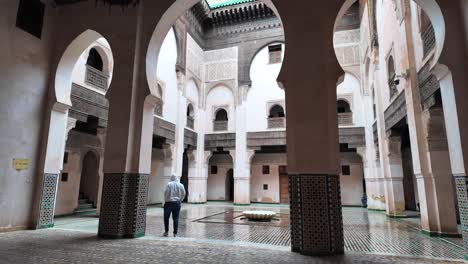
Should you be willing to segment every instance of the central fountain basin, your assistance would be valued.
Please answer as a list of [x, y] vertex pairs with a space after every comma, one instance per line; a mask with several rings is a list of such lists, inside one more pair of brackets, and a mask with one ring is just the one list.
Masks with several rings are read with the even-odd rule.
[[242, 215], [250, 221], [271, 221], [276, 215], [276, 213], [271, 211], [244, 211]]

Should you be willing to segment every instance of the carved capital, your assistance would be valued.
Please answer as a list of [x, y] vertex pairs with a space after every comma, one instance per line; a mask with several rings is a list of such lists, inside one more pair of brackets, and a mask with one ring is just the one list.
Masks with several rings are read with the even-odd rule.
[[184, 89], [186, 82], [186, 75], [182, 72], [180, 71], [176, 73], [177, 75], [177, 84], [179, 91], [184, 91]]
[[172, 161], [174, 158], [175, 149], [175, 145], [173, 144], [165, 144], [163, 145], [163, 149], [164, 157], [165, 161]]

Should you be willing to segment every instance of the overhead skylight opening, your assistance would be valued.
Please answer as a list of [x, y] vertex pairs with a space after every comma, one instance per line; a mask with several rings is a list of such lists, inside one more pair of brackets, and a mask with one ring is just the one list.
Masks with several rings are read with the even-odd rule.
[[221, 8], [222, 7], [235, 5], [244, 3], [248, 2], [252, 2], [256, 0], [206, 0], [207, 3], [211, 9]]

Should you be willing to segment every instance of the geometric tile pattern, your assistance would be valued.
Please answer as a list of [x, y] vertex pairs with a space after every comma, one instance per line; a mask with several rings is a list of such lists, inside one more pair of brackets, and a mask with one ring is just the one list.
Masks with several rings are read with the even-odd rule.
[[395, 264], [409, 263], [416, 264], [444, 264], [461, 263], [452, 261], [382, 255], [374, 255], [359, 253], [349, 253], [344, 256], [339, 256], [322, 258], [305, 256], [284, 250], [248, 245], [236, 244], [235, 246], [217, 241], [196, 241], [179, 238], [158, 239], [104, 240], [97, 238], [94, 233], [75, 232], [67, 230], [48, 229], [37, 231], [23, 231], [0, 234], [0, 263], [42, 264], [57, 263], [153, 263], [157, 264], [188, 263], [197, 264], [201, 263], [210, 264], [227, 263], [234, 264], [251, 264], [255, 263], [282, 264], [286, 263], [303, 264], [315, 263], [332, 264], [340, 263]]
[[[420, 232], [418, 223], [409, 222], [405, 219], [393, 219], [380, 212], [369, 212], [365, 209], [359, 208], [343, 208], [343, 214], [345, 249], [347, 254], [376, 254], [392, 256], [401, 256], [463, 260], [464, 251], [463, 247], [458, 245], [462, 239], [446, 239], [426, 236]], [[246, 224], [237, 222], [237, 218], [233, 221], [232, 216], [236, 217], [236, 212], [247, 210], [271, 210], [281, 215], [281, 219], [291, 211], [287, 208], [275, 206], [267, 207], [263, 206], [237, 207], [226, 205], [211, 204], [203, 205], [184, 205], [181, 212], [181, 217], [179, 225], [179, 235], [183, 238], [189, 238], [193, 240], [222, 242], [237, 245], [244, 243], [250, 246], [259, 245], [263, 247], [283, 247], [287, 252], [291, 244], [289, 227], [280, 223], [265, 224], [261, 223]], [[92, 218], [66, 218], [56, 220], [55, 229], [77, 231], [95, 234], [99, 220]], [[150, 240], [159, 239], [164, 231], [163, 220], [163, 208], [151, 207], [148, 210], [146, 235], [145, 239]]]
[[455, 176], [456, 191], [457, 193], [459, 211], [461, 224], [461, 229], [464, 242], [465, 254], [466, 259], [468, 255], [468, 177], [464, 176]]
[[144, 236], [146, 227], [146, 209], [148, 186], [148, 174], [127, 174], [105, 174], [103, 183], [101, 209], [98, 232], [100, 237], [111, 238], [134, 238]]
[[44, 174], [42, 189], [41, 195], [39, 215], [39, 220], [38, 227], [39, 229], [52, 227], [54, 224], [54, 211], [58, 180], [59, 174]]
[[292, 251], [307, 255], [321, 255], [344, 254], [344, 249], [343, 230], [341, 204], [339, 176], [334, 175], [289, 175], [290, 183], [290, 195], [292, 246]]

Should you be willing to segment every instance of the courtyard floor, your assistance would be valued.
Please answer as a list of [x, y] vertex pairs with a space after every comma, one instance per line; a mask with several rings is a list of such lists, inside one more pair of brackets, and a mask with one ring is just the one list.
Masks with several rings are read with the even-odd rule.
[[[53, 229], [34, 231], [23, 231], [0, 234], [0, 263], [180, 263], [401, 263], [457, 263], [463, 259], [462, 239], [449, 239], [431, 238], [421, 233], [415, 219], [390, 219], [380, 212], [372, 212], [358, 208], [343, 208], [344, 231], [346, 255], [341, 257], [323, 258], [306, 257], [290, 252], [289, 208], [285, 206], [273, 205], [256, 205], [248, 207], [238, 207], [223, 203], [210, 203], [206, 205], [184, 205], [181, 213], [179, 237], [162, 238], [163, 228], [163, 210], [158, 207], [149, 207], [147, 217], [147, 231], [145, 237], [139, 239], [103, 240], [96, 237], [98, 222], [97, 217], [69, 217], [57, 218]], [[277, 220], [270, 223], [251, 223], [241, 218], [242, 210], [273, 210], [279, 214]]]

